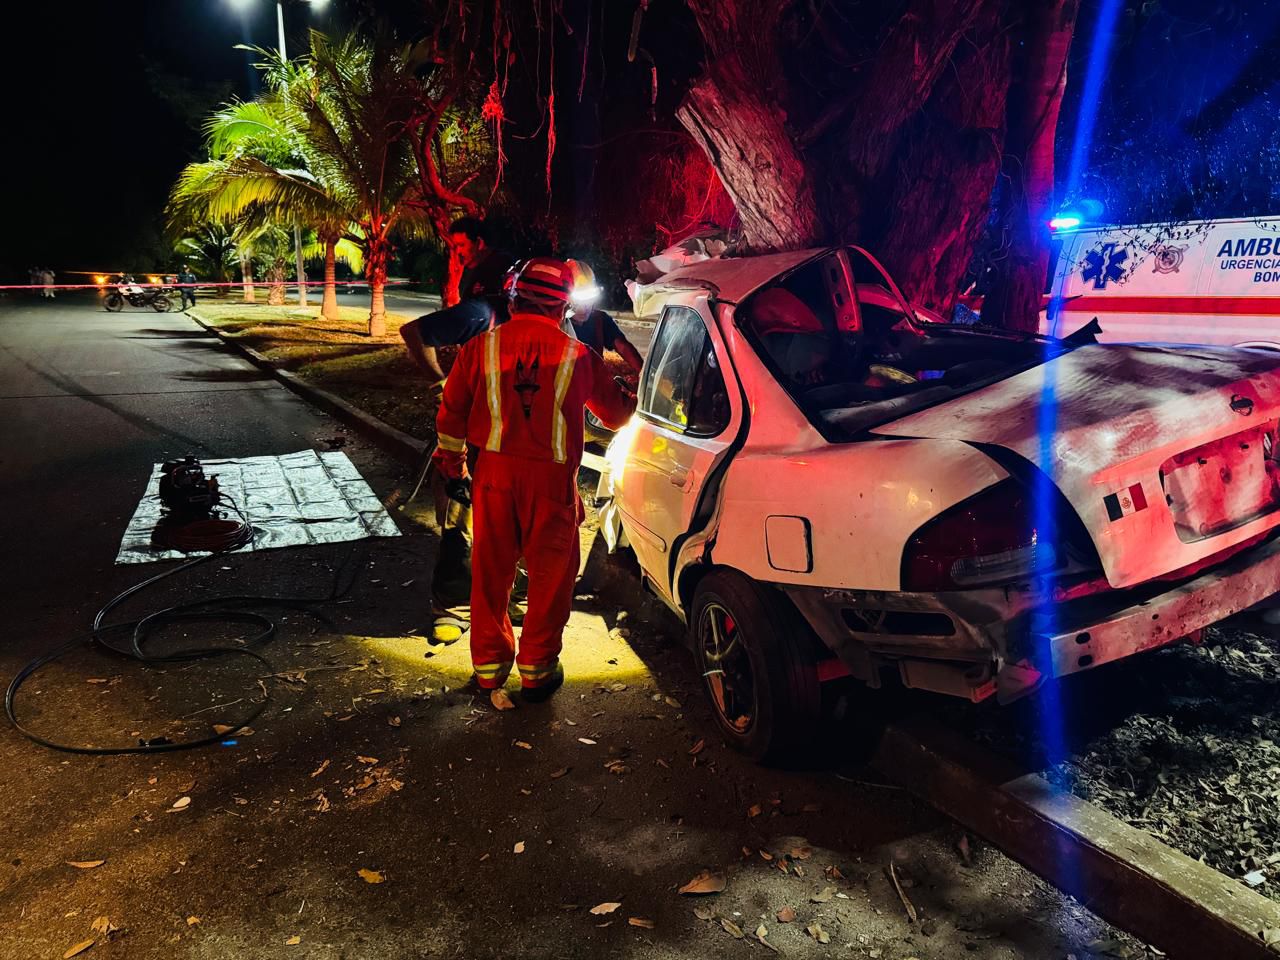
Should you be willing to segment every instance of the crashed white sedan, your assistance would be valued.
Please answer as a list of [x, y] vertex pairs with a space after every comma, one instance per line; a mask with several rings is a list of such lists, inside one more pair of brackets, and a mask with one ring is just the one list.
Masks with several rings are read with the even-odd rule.
[[707, 261], [678, 269], [643, 290], [661, 316], [642, 375], [637, 416], [610, 444], [601, 489], [605, 530], [618, 521], [651, 589], [684, 619], [725, 738], [755, 757], [778, 756], [814, 732], [830, 681], [851, 676], [875, 687], [892, 674], [907, 686], [970, 698], [1013, 700], [1045, 682], [1185, 638], [1280, 591], [1280, 449], [1280, 356], [1254, 350], [1096, 344], [1088, 330], [1063, 340], [942, 324], [910, 305], [877, 262], [856, 247]]

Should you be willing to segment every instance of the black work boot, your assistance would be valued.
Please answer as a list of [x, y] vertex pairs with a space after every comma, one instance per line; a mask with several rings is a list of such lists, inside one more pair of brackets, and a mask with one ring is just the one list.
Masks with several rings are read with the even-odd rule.
[[534, 703], [546, 702], [563, 684], [565, 678], [563, 666], [558, 662], [553, 672], [546, 682], [533, 687], [522, 687], [521, 694], [526, 701]]

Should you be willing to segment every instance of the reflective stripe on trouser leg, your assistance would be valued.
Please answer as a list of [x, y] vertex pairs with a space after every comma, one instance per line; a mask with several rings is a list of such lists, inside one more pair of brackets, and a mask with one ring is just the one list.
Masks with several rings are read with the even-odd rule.
[[496, 681], [486, 683], [480, 668], [505, 664], [504, 681], [515, 656], [515, 639], [508, 611], [509, 596], [522, 546], [513, 490], [513, 471], [510, 459], [499, 455], [482, 454], [476, 464], [472, 516], [473, 524], [470, 645], [473, 663], [482, 687], [491, 688], [501, 685]]
[[503, 686], [510, 673], [512, 666], [510, 660], [502, 663], [474, 664], [474, 670], [479, 686], [483, 689], [496, 689]]
[[551, 679], [559, 662], [558, 657], [548, 663], [533, 665], [523, 663], [518, 665], [522, 686], [526, 688], [544, 685]]

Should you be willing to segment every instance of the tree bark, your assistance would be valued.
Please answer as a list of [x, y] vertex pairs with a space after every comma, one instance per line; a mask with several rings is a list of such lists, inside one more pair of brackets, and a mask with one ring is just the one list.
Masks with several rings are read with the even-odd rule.
[[896, 134], [901, 146], [879, 188], [868, 193], [863, 231], [889, 270], [914, 301], [949, 318], [976, 243], [988, 218], [992, 191], [1000, 168], [1011, 58], [1011, 37], [1001, 26], [996, 10], [989, 7], [978, 21], [969, 23], [968, 42], [953, 54], [950, 70], [941, 77], [923, 110]]
[[999, 259], [981, 310], [984, 324], [1032, 332], [1037, 331], [1050, 255], [1048, 221], [1055, 211], [1054, 186], [1054, 151], [1058, 118], [1066, 81], [1066, 65], [1078, 10], [1078, 0], [1028, 0], [1023, 51], [1028, 51], [1009, 99], [1009, 131], [1003, 167], [1004, 185], [1001, 220], [1007, 225], [1011, 242]]
[[286, 298], [285, 279], [285, 263], [282, 257], [276, 257], [272, 262], [269, 272], [269, 278], [271, 285], [268, 292], [268, 304], [274, 306], [283, 306]]
[[240, 248], [239, 255], [241, 268], [243, 299], [243, 303], [255, 303], [255, 289], [253, 285], [252, 264], [252, 251], [247, 248]]
[[334, 237], [325, 237], [325, 263], [324, 282], [321, 315], [325, 320], [337, 320], [340, 314], [336, 298], [336, 248], [338, 239]]
[[371, 305], [368, 326], [368, 335], [372, 337], [384, 337], [386, 333], [385, 298], [384, 299], [388, 254], [387, 241], [383, 238], [370, 237], [366, 253], [366, 277], [369, 283], [371, 292]]
[[787, 127], [779, 89], [784, 70], [775, 45], [783, 5], [775, 0], [688, 0], [708, 48], [705, 70], [693, 83], [676, 115], [707, 155], [736, 206], [748, 246], [756, 250], [774, 250], [800, 247], [821, 241], [824, 232], [808, 168]]

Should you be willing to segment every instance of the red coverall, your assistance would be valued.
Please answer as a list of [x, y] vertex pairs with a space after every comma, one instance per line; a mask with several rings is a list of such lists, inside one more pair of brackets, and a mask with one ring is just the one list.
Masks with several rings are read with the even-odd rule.
[[[516, 661], [523, 687], [536, 687], [550, 680], [556, 668], [579, 565], [580, 547], [578, 528], [584, 515], [575, 483], [583, 449], [583, 411], [586, 406], [608, 427], [619, 428], [631, 415], [635, 403], [618, 388], [598, 355], [560, 330], [556, 320], [530, 313], [515, 313], [506, 323], [471, 339], [462, 347], [447, 380], [437, 421], [437, 465], [448, 478], [465, 477], [467, 444], [480, 451], [473, 481], [473, 537], [470, 645], [478, 685], [488, 690], [502, 686]], [[522, 556], [529, 571], [528, 605], [523, 624], [518, 655], [507, 609], [517, 563]]]

